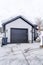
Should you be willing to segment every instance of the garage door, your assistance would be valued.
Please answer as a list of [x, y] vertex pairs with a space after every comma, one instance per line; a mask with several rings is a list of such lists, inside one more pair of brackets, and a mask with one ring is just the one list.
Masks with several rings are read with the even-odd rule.
[[28, 29], [21, 29], [15, 28], [11, 28], [11, 38], [10, 36], [11, 40], [11, 43], [27, 43], [28, 41]]

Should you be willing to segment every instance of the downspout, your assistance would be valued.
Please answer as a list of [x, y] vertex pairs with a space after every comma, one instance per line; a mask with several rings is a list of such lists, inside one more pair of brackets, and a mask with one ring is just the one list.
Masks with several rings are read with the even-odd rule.
[[5, 26], [3, 26], [3, 32], [4, 34], [3, 36], [5, 39], [6, 35]]
[[33, 26], [32, 28], [32, 44], [33, 42]]

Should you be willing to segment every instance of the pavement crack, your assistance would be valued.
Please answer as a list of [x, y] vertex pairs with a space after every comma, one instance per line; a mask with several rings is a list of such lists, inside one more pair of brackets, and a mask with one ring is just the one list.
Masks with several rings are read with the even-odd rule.
[[[26, 62], [27, 62], [27, 65], [30, 65], [30, 63], [29, 63], [27, 58], [26, 57], [26, 56], [22, 50], [20, 49], [24, 57]], [[20, 46], [19, 45], [19, 47], [20, 47]]]
[[22, 52], [22, 53], [27, 63], [27, 65], [31, 65], [30, 64], [28, 61], [28, 60], [25, 55], [23, 51]]

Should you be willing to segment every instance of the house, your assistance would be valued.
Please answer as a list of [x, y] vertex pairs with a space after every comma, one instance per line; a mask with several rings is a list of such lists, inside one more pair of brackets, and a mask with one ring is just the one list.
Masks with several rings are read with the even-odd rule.
[[9, 38], [7, 40], [8, 43], [27, 43], [35, 41], [36, 37], [37, 38], [36, 34], [37, 36], [37, 30], [36, 25], [34, 25], [23, 17], [22, 16], [18, 16], [14, 18], [13, 18], [5, 23], [2, 24], [3, 28], [3, 33], [4, 31], [5, 37]]

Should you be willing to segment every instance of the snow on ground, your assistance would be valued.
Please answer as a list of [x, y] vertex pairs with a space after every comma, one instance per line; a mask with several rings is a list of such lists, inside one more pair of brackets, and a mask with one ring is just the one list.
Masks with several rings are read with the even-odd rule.
[[23, 44], [22, 43], [20, 44], [9, 44], [2, 47], [0, 47], [0, 65], [43, 65], [43, 48], [40, 48], [40, 44], [38, 43], [31, 43], [33, 44], [29, 43], [31, 44], [27, 43]]

